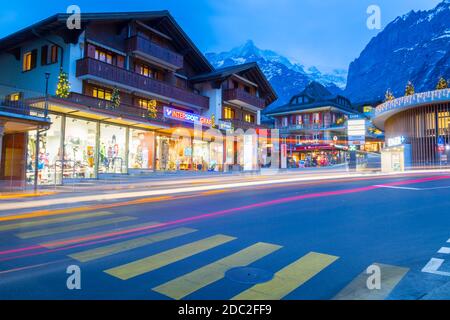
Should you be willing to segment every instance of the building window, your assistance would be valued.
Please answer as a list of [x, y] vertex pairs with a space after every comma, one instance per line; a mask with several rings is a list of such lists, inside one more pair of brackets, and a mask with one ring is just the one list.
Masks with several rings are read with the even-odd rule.
[[282, 127], [287, 127], [288, 125], [288, 117], [283, 117], [281, 123]]
[[235, 113], [234, 109], [233, 109], [229, 107], [225, 107], [224, 110], [224, 119], [234, 119], [235, 117]]
[[58, 62], [58, 47], [56, 45], [52, 45], [51, 47], [50, 58], [50, 64], [52, 64]]
[[93, 97], [100, 99], [106, 100], [110, 101], [111, 100], [112, 92], [111, 90], [100, 88], [95, 87], [94, 89], [93, 87]]
[[252, 114], [247, 113], [246, 115], [245, 113], [244, 120], [244, 121], [250, 123], [254, 123], [255, 121], [255, 116]]
[[186, 79], [176, 76], [176, 86], [180, 88], [185, 89], [187, 88], [187, 83]]
[[250, 93], [251, 91], [251, 90], [249, 86], [245, 86], [244, 89], [245, 92]]
[[296, 145], [301, 145], [302, 143], [302, 139], [301, 135], [296, 135], [295, 139], [296, 143]]
[[239, 87], [239, 83], [237, 81], [233, 80], [232, 84], [233, 82], [233, 87], [234, 89], [238, 89]]
[[295, 122], [297, 125], [301, 125], [303, 123], [302, 119], [302, 115], [297, 115], [295, 121]]
[[114, 58], [112, 54], [103, 50], [96, 48], [95, 53], [95, 59], [109, 64], [113, 64], [114, 62]]
[[37, 50], [33, 50], [29, 52], [28, 52], [23, 55], [23, 71], [29, 71], [35, 68], [36, 66]]
[[318, 113], [314, 113], [313, 116], [313, 123], [315, 124], [319, 124], [320, 122], [320, 114]]
[[9, 95], [8, 98], [9, 101], [14, 102], [19, 101], [21, 98], [21, 93], [13, 93]]

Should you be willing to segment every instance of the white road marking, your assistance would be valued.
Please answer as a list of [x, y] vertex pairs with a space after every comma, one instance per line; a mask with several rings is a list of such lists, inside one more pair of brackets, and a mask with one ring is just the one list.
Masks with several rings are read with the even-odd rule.
[[450, 248], [448, 247], [442, 247], [438, 252], [438, 253], [445, 254], [450, 254]]
[[437, 271], [439, 270], [439, 269], [445, 261], [446, 260], [442, 259], [432, 258], [422, 270], [422, 272], [424, 272], [439, 275], [446, 276], [450, 277], [450, 272]]

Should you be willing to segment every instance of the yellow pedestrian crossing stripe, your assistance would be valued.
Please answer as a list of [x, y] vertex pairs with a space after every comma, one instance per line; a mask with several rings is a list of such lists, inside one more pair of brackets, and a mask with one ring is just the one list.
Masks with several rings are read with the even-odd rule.
[[369, 275], [366, 270], [359, 275], [333, 298], [335, 300], [383, 300], [387, 298], [392, 291], [409, 271], [409, 269], [401, 267], [376, 263], [372, 264], [379, 267], [380, 282], [381, 286], [379, 289], [369, 289], [367, 282], [372, 280], [368, 278], [374, 273], [372, 272]]
[[120, 279], [125, 280], [129, 279], [160, 268], [184, 259], [194, 255], [221, 245], [236, 239], [236, 238], [224, 235], [217, 235], [194, 242], [157, 254], [120, 266], [106, 270], [105, 272]]
[[110, 233], [119, 232], [125, 230], [130, 230], [140, 228], [144, 228], [149, 227], [160, 224], [160, 222], [149, 222], [128, 226], [116, 227], [110, 230], [106, 231], [102, 231], [85, 235], [78, 235], [74, 237], [65, 238], [56, 240], [49, 242], [39, 244], [40, 246], [51, 249], [56, 248], [62, 247], [67, 245], [71, 245], [83, 242], [88, 241], [92, 238], [99, 237]]
[[215, 262], [173, 280], [152, 289], [173, 299], [181, 299], [194, 292], [225, 277], [225, 272], [233, 267], [246, 266], [264, 257], [281, 248], [281, 246], [265, 243], [258, 243]]
[[76, 231], [86, 229], [118, 223], [128, 221], [135, 220], [135, 217], [126, 216], [112, 219], [107, 219], [73, 225], [59, 227], [49, 228], [34, 231], [19, 233], [15, 235], [22, 239], [26, 239], [31, 238], [51, 235], [73, 231]]
[[17, 223], [8, 224], [0, 225], [0, 231], [6, 231], [10, 230], [27, 228], [32, 227], [44, 225], [53, 224], [64, 222], [72, 221], [90, 218], [97, 217], [102, 217], [116, 214], [118, 213], [106, 211], [101, 211], [103, 212], [89, 213], [79, 214], [47, 219], [41, 220], [29, 221], [25, 221]]
[[277, 300], [281, 299], [290, 293], [313, 277], [336, 260], [338, 259], [338, 257], [319, 253], [311, 252], [288, 266], [277, 272], [271, 281], [264, 283], [255, 285], [232, 298], [234, 300]]
[[126, 251], [134, 249], [158, 242], [185, 235], [186, 235], [194, 232], [198, 230], [187, 228], [180, 228], [172, 230], [153, 234], [135, 239], [129, 240], [122, 242], [89, 250], [76, 253], [69, 255], [72, 258], [81, 262], [86, 262], [98, 259]]

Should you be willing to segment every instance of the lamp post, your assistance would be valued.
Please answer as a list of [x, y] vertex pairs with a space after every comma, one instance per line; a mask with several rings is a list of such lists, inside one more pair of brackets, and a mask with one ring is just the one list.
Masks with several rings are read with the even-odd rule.
[[[34, 186], [34, 191], [37, 192], [38, 186], [39, 165], [40, 139], [40, 128], [38, 127], [36, 131], [36, 146], [35, 155]], [[50, 75], [50, 73], [46, 71], [45, 76], [45, 82], [46, 80], [45, 89], [45, 101], [44, 112], [45, 118], [48, 114], [48, 83]]]

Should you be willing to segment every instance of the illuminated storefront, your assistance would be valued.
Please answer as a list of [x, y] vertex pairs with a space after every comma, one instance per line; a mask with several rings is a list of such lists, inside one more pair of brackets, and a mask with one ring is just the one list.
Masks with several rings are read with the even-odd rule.
[[[52, 123], [49, 129], [40, 136], [39, 157], [38, 165], [39, 171], [39, 180], [43, 183], [47, 184], [51, 183], [55, 183], [56, 176], [55, 175], [55, 168], [61, 165], [60, 161], [62, 153], [61, 151], [62, 123], [62, 116], [50, 115], [50, 119]], [[36, 153], [36, 131], [30, 131], [28, 135], [28, 147], [27, 170], [27, 182], [32, 182], [34, 179]]]
[[99, 154], [99, 173], [126, 173], [126, 128], [124, 127], [111, 125], [102, 123], [100, 126], [100, 139]]
[[376, 107], [374, 124], [385, 131], [386, 140], [385, 147], [382, 151], [382, 166], [385, 171], [400, 171], [408, 168], [425, 167], [431, 168], [441, 166], [447, 166], [450, 153], [450, 89], [445, 89], [419, 93], [388, 101]]
[[[155, 135], [153, 131], [105, 123], [94, 120], [73, 117], [62, 114], [49, 114], [52, 124], [49, 129], [41, 134], [38, 160], [38, 184], [60, 184], [67, 179], [95, 179], [101, 174], [126, 174], [129, 169], [154, 170], [154, 161]], [[35, 169], [36, 131], [31, 131], [28, 136], [27, 175], [28, 184], [33, 182]]]
[[134, 129], [130, 129], [129, 136], [129, 152], [128, 165], [130, 169], [139, 169], [152, 170], [154, 165], [153, 163], [154, 157], [155, 134], [152, 132], [142, 130]]
[[96, 122], [67, 117], [66, 116], [65, 125], [64, 150], [64, 178], [96, 178], [95, 165], [96, 141], [97, 130], [97, 126]]

